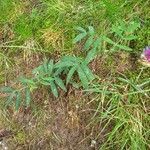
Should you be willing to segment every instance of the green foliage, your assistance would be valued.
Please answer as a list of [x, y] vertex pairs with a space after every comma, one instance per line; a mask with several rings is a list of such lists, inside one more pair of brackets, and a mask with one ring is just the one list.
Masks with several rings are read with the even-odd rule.
[[[105, 142], [100, 147], [100, 149], [125, 149], [146, 150], [148, 146], [148, 132], [150, 131], [147, 131], [149, 125], [145, 121], [145, 119], [148, 119], [148, 114], [144, 113], [145, 109], [144, 106], [147, 105], [142, 103], [145, 101], [148, 105], [147, 100], [149, 99], [150, 93], [149, 85], [150, 81], [148, 77], [143, 79], [140, 72], [139, 76], [134, 76], [131, 73], [132, 77], [128, 76], [128, 78], [125, 76], [116, 78], [117, 81], [113, 84], [109, 82], [105, 82], [99, 85], [100, 84], [94, 84], [85, 91], [87, 91], [93, 93], [98, 93], [97, 101], [99, 101], [99, 104], [97, 106], [96, 112], [93, 116], [91, 122], [95, 122], [98, 123], [98, 119], [101, 122], [105, 122], [102, 130], [108, 129], [107, 128], [107, 126], [113, 124], [113, 126], [111, 130], [107, 133], [107, 138]], [[100, 110], [103, 109], [104, 103], [106, 103], [107, 107], [105, 111]], [[141, 103], [144, 104], [142, 106], [141, 108]], [[144, 132], [146, 134], [141, 134]], [[110, 129], [110, 126], [108, 128]]]
[[116, 34], [114, 35], [117, 36], [122, 39], [125, 40], [133, 40], [137, 38], [138, 37], [134, 35], [134, 33], [139, 27], [140, 29], [140, 23], [133, 21], [128, 23], [121, 21], [119, 22], [118, 22], [114, 25], [113, 25], [111, 30], [113, 31], [111, 32]]
[[[132, 50], [133, 49], [128, 46], [124, 45], [124, 43], [126, 44], [133, 40], [134, 40], [138, 37], [133, 33], [140, 27], [140, 23], [136, 22], [131, 22], [127, 23], [127, 22], [120, 21], [120, 23], [114, 24], [111, 29], [111, 34], [115, 34], [116, 39], [115, 40], [115, 41], [110, 38], [106, 35], [101, 35], [99, 36], [95, 31], [93, 27], [91, 26], [88, 27], [88, 31], [87, 31], [81, 27], [78, 27], [77, 30], [80, 31], [80, 32], [73, 41], [73, 43], [82, 42], [80, 41], [85, 40], [85, 44], [84, 49], [85, 51], [90, 50], [87, 55], [87, 63], [88, 63], [97, 55], [99, 51], [100, 50], [104, 47], [101, 46], [105, 44], [104, 43], [108, 45], [112, 45], [112, 46], [108, 48], [110, 48], [109, 52], [112, 52], [117, 50], [132, 51]], [[91, 60], [90, 59], [91, 57]]]
[[[92, 26], [89, 26], [87, 31], [83, 28], [82, 27], [78, 27], [79, 34], [74, 38], [73, 43], [81, 42], [84, 38], [85, 40], [85, 44], [83, 50], [87, 53], [85, 58], [83, 58], [75, 56], [65, 56], [61, 57], [59, 61], [55, 64], [53, 60], [45, 60], [42, 65], [39, 66], [33, 70], [33, 78], [28, 79], [22, 77], [18, 80], [22, 83], [24, 89], [20, 91], [16, 90], [12, 91], [8, 98], [8, 103], [11, 103], [15, 98], [16, 102], [16, 107], [14, 108], [18, 109], [20, 105], [21, 101], [21, 98], [23, 98], [22, 94], [20, 92], [24, 93], [25, 105], [29, 106], [31, 99], [31, 92], [35, 89], [36, 89], [41, 85], [50, 87], [51, 91], [55, 97], [58, 97], [58, 87], [62, 89], [62, 90], [66, 92], [67, 90], [66, 85], [71, 84], [74, 86], [74, 82], [75, 84], [78, 78], [79, 79], [81, 83], [79, 84], [85, 89], [89, 88], [88, 87], [92, 82], [95, 78], [94, 74], [92, 72], [89, 68], [88, 65], [96, 56], [100, 51], [104, 42], [112, 45], [119, 48], [127, 51], [132, 49], [127, 46], [122, 45], [115, 42], [109, 38], [105, 35], [98, 36]], [[127, 26], [125, 23], [121, 22], [120, 26], [113, 26], [112, 29], [112, 33], [116, 33], [114, 34], [125, 40], [132, 40], [136, 38], [134, 35], [132, 35], [135, 30], [140, 26], [138, 25], [140, 24], [132, 22]], [[65, 84], [64, 82], [61, 78], [64, 73], [66, 75]], [[34, 12], [33, 14], [33, 19], [34, 17]], [[19, 27], [20, 29], [20, 24]]]
[[[43, 13], [41, 14], [42, 9], [41, 7], [39, 8], [34, 7], [28, 12], [26, 12], [24, 11], [16, 16], [16, 17], [13, 24], [14, 24], [13, 27], [14, 32], [17, 36], [19, 39], [24, 40], [28, 39], [32, 37], [36, 38], [40, 38], [38, 37], [39, 35], [39, 31], [43, 26], [44, 24], [43, 19], [44, 15]], [[20, 4], [20, 5], [24, 5], [22, 4], [24, 3]]]
[[0, 15], [1, 13], [0, 18], [0, 23], [2, 23], [7, 22], [11, 14], [9, 13], [11, 12], [13, 8], [13, 4], [12, 0], [0, 0]]
[[[101, 37], [97, 37], [97, 36], [93, 27], [91, 26], [89, 26], [88, 29], [88, 31], [87, 31], [81, 27], [79, 27], [76, 29], [82, 33], [78, 33], [80, 34], [76, 36], [73, 41], [75, 43], [79, 42], [84, 38], [86, 38], [85, 44], [83, 50], [87, 52], [86, 58], [85, 58], [84, 62], [85, 64], [89, 64], [96, 56], [98, 54], [98, 50], [101, 49], [102, 39]], [[82, 36], [83, 35], [85, 36]]]
[[40, 11], [39, 11], [36, 9], [32, 9], [32, 13], [31, 11], [30, 15], [25, 14], [25, 13], [17, 17], [17, 18], [15, 22], [14, 30], [17, 36], [20, 36], [22, 40], [28, 39], [28, 38], [36, 36], [34, 35], [38, 33], [37, 32], [42, 26], [42, 16], [40, 16]]
[[31, 92], [36, 89], [41, 85], [50, 87], [51, 91], [55, 97], [58, 97], [58, 87], [62, 89], [62, 90], [66, 92], [67, 90], [63, 80], [62, 80], [60, 76], [64, 73], [67, 74], [66, 81], [66, 85], [69, 83], [74, 85], [72, 81], [73, 75], [78, 75], [83, 87], [87, 88], [89, 84], [93, 81], [95, 77], [92, 72], [88, 67], [84, 60], [82, 59], [77, 57], [71, 56], [66, 56], [61, 58], [59, 62], [55, 64], [53, 60], [45, 60], [44, 63], [33, 70], [33, 78], [28, 79], [23, 77], [19, 77], [19, 81], [22, 85], [22, 88], [17, 90], [10, 87], [2, 87], [0, 91], [7, 94], [7, 105], [8, 105], [12, 104], [15, 100], [15, 109], [18, 110], [20, 106], [23, 101], [25, 102], [25, 106], [29, 107], [31, 100]]
[[81, 82], [83, 87], [85, 88], [89, 87], [88, 86], [94, 79], [95, 78], [93, 74], [87, 65], [87, 61], [82, 58], [73, 56], [64, 56], [64, 58], [63, 56], [57, 64], [56, 62], [55, 68], [59, 70], [61, 70], [61, 72], [65, 72], [66, 75], [67, 73], [66, 84], [71, 83], [72, 83], [71, 81], [73, 77], [73, 75], [77, 74], [79, 79], [80, 79]]
[[20, 89], [16, 89], [9, 87], [2, 87], [0, 90], [1, 93], [3, 93], [7, 94], [7, 97], [6, 106], [15, 104], [15, 106], [14, 106], [16, 111], [18, 111], [21, 105], [22, 103], [23, 105], [23, 101], [25, 103], [27, 107], [30, 105], [31, 98], [30, 93], [30, 89], [28, 87], [24, 87]]
[[61, 88], [62, 90], [67, 91], [63, 81], [59, 76], [55, 74], [54, 65], [54, 64], [53, 60], [47, 61], [49, 60], [45, 60], [43, 64], [33, 70], [33, 73], [35, 76], [36, 81], [41, 84], [46, 86], [50, 86], [51, 90], [55, 97], [58, 97], [58, 91], [57, 86]]
[[[8, 69], [10, 68], [10, 66], [12, 66], [13, 64], [12, 64], [12, 60], [9, 58], [9, 56], [8, 56], [3, 52], [3, 49], [0, 47], [0, 68], [7, 68]], [[1, 46], [1, 45], [0, 45]]]
[[116, 19], [121, 18], [122, 14], [122, 9], [124, 9], [120, 7], [121, 3], [121, 1], [117, 0], [119, 1], [107, 0], [102, 0], [105, 10], [105, 14], [107, 18], [108, 17], [110, 21], [116, 21]]
[[[40, 93], [42, 88], [49, 90], [55, 97], [59, 97], [59, 93], [61, 89], [66, 93], [68, 84], [76, 88], [83, 87], [84, 91], [93, 93], [86, 102], [90, 108], [82, 111], [82, 105], [83, 101], [78, 103], [82, 113], [90, 111], [88, 116], [89, 120], [84, 120], [89, 123], [88, 129], [97, 129], [99, 123], [101, 128], [100, 132], [93, 132], [94, 139], [97, 143], [96, 148], [102, 150], [117, 149], [124, 150], [128, 149], [135, 150], [145, 150], [149, 148], [149, 118], [148, 114], [150, 91], [149, 86], [150, 82], [149, 75], [149, 69], [142, 68], [144, 72], [139, 72], [140, 67], [134, 59], [133, 62], [136, 70], [129, 69], [133, 78], [130, 78], [129, 72], [120, 72], [128, 75], [121, 78], [115, 66], [110, 69], [111, 59], [114, 59], [116, 65], [121, 69], [127, 66], [121, 66], [113, 55], [108, 59], [111, 53], [115, 53], [120, 56], [119, 51], [123, 51], [136, 53], [140, 53], [145, 46], [150, 45], [150, 30], [149, 7], [149, 0], [141, 1], [143, 0], [100, 0], [63, 0], [28, 0], [24, 1], [16, 0], [0, 0], [0, 81], [3, 85], [6, 80], [14, 83], [12, 80], [16, 71], [19, 72], [21, 67], [17, 67], [23, 60], [22, 56], [24, 51], [25, 57], [30, 57], [32, 46], [34, 50], [34, 56], [39, 54], [38, 51], [45, 55], [52, 52], [51, 46], [47, 48], [42, 42], [48, 39], [55, 39], [55, 33], [53, 36], [53, 31], [57, 31], [56, 36], [61, 33], [62, 44], [59, 44], [59, 40], [55, 41], [61, 46], [56, 45], [59, 55], [67, 55], [61, 58], [58, 62], [51, 60], [45, 60], [41, 65], [34, 69], [31, 77], [19, 77], [16, 84], [13, 84], [13, 87], [2, 87], [0, 94], [6, 97], [6, 106], [10, 105], [14, 107], [16, 111], [23, 106], [28, 107], [32, 102], [32, 96], [37, 89]], [[40, 113], [46, 122], [41, 122], [41, 116], [36, 111], [35, 118], [35, 133], [36, 137], [47, 136], [41, 129], [41, 124], [44, 130], [47, 122], [47, 118], [51, 119], [51, 117], [44, 117], [47, 115], [45, 106], [42, 111], [40, 106]], [[99, 74], [102, 79], [95, 85], [95, 76], [90, 69], [88, 65], [99, 54], [105, 54], [102, 65], [96, 65]], [[0, 111], [0, 126], [12, 128], [18, 131], [18, 122], [13, 125], [14, 119], [12, 121], [5, 112]], [[13, 144], [16, 149], [16, 145], [26, 148], [29, 140], [18, 134], [10, 142], [10, 150]], [[76, 48], [80, 47], [82, 51], [80, 54], [85, 57], [78, 57], [78, 51], [75, 52], [76, 56], [68, 56], [73, 53], [75, 43], [80, 44]], [[75, 37], [76, 31], [73, 29], [78, 26], [77, 30], [79, 34]], [[110, 72], [107, 77], [104, 76], [105, 72]], [[48, 149], [57, 149], [55, 145]], [[1, 109], [3, 106], [3, 102], [1, 99]], [[69, 100], [69, 109], [72, 107]], [[19, 120], [19, 125], [22, 131], [22, 128]], [[17, 68], [12, 67], [15, 63]], [[92, 119], [90, 116], [94, 112]], [[126, 60], [131, 66], [130, 61]], [[37, 130], [40, 131], [37, 136]], [[33, 131], [30, 137], [32, 138]], [[32, 143], [38, 144], [33, 141]]]
[[[22, 84], [22, 88], [17, 90], [18, 89], [13, 89], [10, 87], [3, 87], [1, 90], [2, 93], [6, 93], [8, 94], [7, 99], [7, 105], [13, 104], [11, 103], [15, 101], [15, 108], [17, 111], [24, 100], [25, 106], [29, 107], [31, 100], [31, 92], [36, 89], [41, 85], [50, 87], [51, 91], [55, 97], [58, 97], [58, 87], [62, 89], [63, 91], [67, 92], [67, 90], [66, 85], [70, 84], [75, 85], [75, 81], [74, 80], [77, 74], [79, 80], [81, 81], [81, 86], [86, 89], [92, 82], [95, 78], [94, 74], [92, 72], [89, 68], [88, 65], [90, 61], [94, 58], [93, 51], [92, 53], [88, 53], [87, 57], [85, 59], [83, 58], [78, 57], [74, 56], [63, 56], [60, 60], [60, 61], [56, 63], [55, 64], [53, 60], [49, 60], [45, 59], [43, 63], [32, 71], [33, 75], [33, 77], [29, 79], [22, 77], [20, 77], [18, 81]], [[94, 31], [92, 27], [89, 27], [89, 32], [91, 36], [94, 32], [92, 31]], [[66, 74], [66, 80], [65, 78], [66, 86], [65, 84], [61, 77], [64, 74]]]
[[30, 24], [30, 22], [28, 16], [24, 15], [20, 16], [17, 18], [14, 30], [16, 34], [17, 35], [21, 37], [21, 39], [26, 39], [31, 37], [32, 35], [32, 28]]

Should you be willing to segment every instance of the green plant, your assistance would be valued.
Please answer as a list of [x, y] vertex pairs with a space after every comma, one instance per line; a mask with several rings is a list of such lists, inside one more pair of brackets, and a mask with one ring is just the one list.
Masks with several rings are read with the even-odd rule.
[[[20, 89], [14, 89], [10, 87], [2, 87], [1, 92], [9, 94], [7, 96], [7, 104], [11, 104], [15, 99], [15, 109], [18, 110], [21, 104], [24, 100], [25, 98], [25, 102], [26, 106], [29, 106], [31, 99], [31, 92], [39, 87], [41, 86], [39, 85], [49, 86], [52, 92], [55, 97], [58, 97], [58, 87], [59, 87], [66, 92], [67, 90], [63, 80], [62, 81], [61, 76], [64, 74], [68, 75], [67, 76], [65, 80], [67, 86], [68, 83], [75, 85], [75, 82], [72, 80], [75, 79], [75, 75], [77, 75], [81, 82], [81, 86], [85, 88], [86, 89], [91, 82], [95, 79], [95, 77], [91, 70], [89, 69], [88, 65], [90, 61], [94, 58], [95, 54], [95, 52], [93, 56], [93, 52], [89, 51], [86, 58], [83, 58], [75, 56], [62, 56], [64, 57], [60, 58], [60, 61], [55, 64], [53, 60], [45, 60], [42, 65], [39, 66], [32, 71], [33, 75], [33, 77], [29, 79], [22, 77], [19, 78], [19, 82], [22, 85]], [[90, 29], [92, 32], [93, 28], [92, 27], [88, 29]], [[96, 46], [95, 49], [97, 48]]]
[[17, 89], [10, 87], [3, 87], [0, 89], [1, 93], [4, 93], [8, 95], [6, 95], [7, 97], [6, 106], [15, 104], [15, 106], [14, 106], [16, 111], [18, 110], [21, 105], [21, 104], [25, 103], [25, 105], [27, 108], [30, 104], [31, 98], [30, 89], [28, 87], [24, 87], [19, 89]]
[[[109, 53], [115, 51], [119, 49], [119, 50], [132, 51], [132, 50], [133, 49], [128, 46], [125, 46], [130, 44], [128, 43], [132, 40], [134, 40], [138, 37], [133, 33], [140, 27], [140, 24], [139, 23], [134, 21], [132, 22], [126, 22], [120, 21], [119, 23], [112, 25], [112, 27], [110, 31], [111, 34], [115, 34], [115, 41], [114, 41], [107, 35], [98, 35], [95, 31], [93, 27], [91, 26], [88, 27], [88, 31], [85, 31], [87, 30], [81, 27], [79, 27], [76, 29], [80, 32], [73, 41], [73, 43], [75, 43], [79, 42], [84, 39], [85, 39], [84, 51], [85, 50], [90, 50], [88, 55], [87, 53], [87, 56], [88, 58], [91, 57], [91, 61], [93, 59], [95, 55], [97, 55], [100, 50], [102, 50], [104, 43], [108, 45], [113, 45], [108, 47], [110, 47]], [[124, 45], [125, 44], [127, 45]]]
[[22, 37], [20, 38], [24, 40], [30, 38], [31, 37], [33, 33], [32, 32], [32, 27], [28, 16], [24, 14], [22, 15], [17, 17], [14, 28], [14, 30], [17, 36]]
[[111, 21], [113, 21], [113, 22], [117, 20], [117, 19], [122, 17], [122, 10], [123, 8], [119, 6], [124, 3], [121, 2], [120, 0], [119, 3], [117, 1], [113, 2], [112, 0], [102, 0], [103, 4], [103, 6], [105, 9], [105, 14], [107, 18]]
[[45, 60], [44, 63], [33, 70], [33, 78], [28, 79], [23, 77], [20, 77], [18, 81], [22, 84], [21, 88], [17, 89], [16, 89], [9, 87], [2, 87], [0, 91], [8, 94], [7, 96], [7, 100], [6, 104], [8, 105], [12, 104], [13, 101], [15, 101], [15, 109], [18, 110], [22, 102], [25, 101], [25, 105], [28, 107], [30, 105], [31, 99], [31, 92], [36, 89], [42, 85], [46, 86], [50, 86], [52, 92], [55, 97], [58, 97], [58, 91], [57, 86], [59, 86], [62, 90], [67, 91], [67, 90], [64, 84], [62, 79], [57, 75], [54, 74], [54, 65], [53, 60], [47, 61], [49, 60]]
[[0, 25], [2, 23], [6, 23], [11, 17], [12, 14], [11, 14], [14, 10], [14, 3], [10, 0], [1, 0], [0, 3], [0, 15], [1, 13], [0, 18]]
[[114, 32], [115, 36], [119, 36], [117, 37], [123, 39], [121, 40], [126, 40], [128, 41], [136, 39], [137, 37], [138, 36], [134, 35], [134, 33], [139, 27], [140, 29], [140, 23], [135, 21], [129, 22], [130, 23], [123, 21], [118, 21], [114, 26], [113, 24], [111, 29], [113, 34]]
[[[95, 32], [94, 28], [92, 26], [88, 26], [88, 31], [78, 26], [77, 30], [81, 32], [74, 38], [73, 42], [74, 44], [81, 41], [82, 39], [86, 37], [85, 45], [83, 49], [84, 49], [86, 53], [87, 53], [85, 58], [83, 58], [75, 56], [65, 56], [61, 57], [59, 61], [55, 64], [53, 60], [47, 61], [49, 60], [45, 60], [44, 63], [33, 70], [33, 78], [28, 79], [24, 78], [20, 78], [20, 80], [19, 80], [23, 86], [24, 87], [19, 90], [15, 90], [11, 89], [11, 93], [8, 97], [8, 103], [11, 103], [15, 98], [16, 102], [16, 107], [14, 108], [18, 109], [20, 105], [21, 101], [21, 98], [25, 97], [25, 102], [27, 106], [30, 104], [31, 99], [30, 92], [39, 87], [40, 85], [49, 86], [52, 92], [55, 97], [58, 97], [58, 90], [57, 86], [59, 87], [66, 92], [67, 90], [63, 80], [62, 81], [61, 77], [64, 73], [66, 76], [66, 85], [70, 84], [75, 85], [76, 77], [77, 74], [78, 78], [81, 82], [81, 86], [85, 89], [89, 88], [88, 87], [92, 82], [95, 78], [95, 76], [89, 68], [88, 65], [96, 56], [101, 48], [102, 44], [102, 42], [107, 42], [113, 45], [123, 49], [128, 50], [129, 48], [125, 46], [117, 44], [114, 42], [109, 38], [104, 35], [103, 35], [99, 37]], [[113, 30], [116, 34], [123, 37], [124, 38], [122, 35], [126, 28], [121, 27], [121, 31], [117, 28], [114, 27]], [[128, 30], [132, 31], [135, 30], [138, 25], [134, 26], [131, 25], [129, 29]], [[23, 94], [24, 92], [24, 96], [20, 96]], [[7, 93], [7, 89], [5, 92]], [[133, 40], [133, 35], [132, 38]], [[132, 26], [132, 30], [131, 29]]]
[[22, 102], [25, 101], [25, 105], [28, 107], [30, 105], [31, 97], [31, 92], [41, 86], [41, 85], [46, 86], [50, 86], [50, 88], [52, 92], [55, 97], [58, 97], [58, 87], [59, 87], [66, 92], [67, 90], [63, 80], [59, 77], [61, 77], [63, 73], [67, 74], [66, 80], [66, 84], [70, 83], [74, 85], [74, 84], [71, 80], [74, 74], [77, 73], [81, 82], [83, 87], [87, 88], [89, 84], [93, 81], [95, 77], [91, 70], [88, 67], [86, 61], [83, 61], [83, 59], [77, 57], [71, 56], [65, 56], [67, 57], [62, 57], [58, 63], [54, 64], [54, 60], [45, 60], [43, 64], [34, 69], [33, 68], [32, 74], [33, 72], [33, 77], [29, 79], [22, 77], [20, 77], [18, 81], [22, 85], [20, 89], [16, 89], [9, 87], [5, 87], [1, 88], [1, 92], [7, 94], [7, 100], [6, 104], [8, 105], [12, 104], [13, 101], [15, 101], [15, 109], [18, 110]]
[[85, 91], [88, 91], [94, 93], [98, 93], [97, 99], [95, 100], [99, 101], [96, 111], [92, 118], [91, 124], [100, 122], [100, 123], [104, 122], [102, 131], [99, 133], [96, 139], [98, 139], [102, 132], [109, 128], [109, 132], [106, 134], [106, 138], [105, 142], [101, 145], [100, 144], [99, 150], [108, 149], [122, 149], [141, 150], [139, 149], [146, 150], [148, 147], [148, 135], [149, 131], [147, 131], [148, 127], [149, 126], [147, 122], [149, 119], [148, 115], [145, 113], [146, 109], [147, 101], [149, 98], [149, 91], [150, 93], [149, 86], [150, 80], [147, 78], [143, 79], [141, 75], [142, 73], [141, 71], [138, 76], [133, 76], [133, 73], [131, 77], [132, 78], [127, 78], [124, 74], [124, 77], [117, 77], [117, 81], [113, 84], [105, 82], [106, 83], [95, 85], [91, 85], [93, 86]]
[[[12, 64], [11, 59], [6, 55], [2, 52], [0, 52], [0, 66], [8, 69]], [[1, 49], [0, 48], [0, 50], [1, 50]]]
[[55, 64], [54, 64], [53, 60], [47, 61], [49, 60], [45, 60], [43, 64], [33, 70], [33, 72], [35, 79], [38, 84], [41, 84], [46, 86], [50, 86], [51, 90], [55, 97], [58, 97], [58, 93], [57, 86], [59, 86], [62, 90], [67, 91], [66, 86], [65, 88], [64, 82], [55, 72], [54, 68]]
[[83, 58], [72, 56], [64, 56], [64, 58], [63, 56], [57, 64], [56, 62], [55, 68], [56, 68], [58, 73], [60, 73], [65, 72], [63, 73], [67, 74], [66, 80], [66, 84], [71, 83], [72, 83], [71, 79], [73, 78], [73, 75], [77, 74], [81, 82], [83, 87], [86, 88], [87, 88], [90, 83], [95, 79], [95, 77], [91, 70], [90, 70], [88, 66], [88, 62], [86, 58], [85, 61]]

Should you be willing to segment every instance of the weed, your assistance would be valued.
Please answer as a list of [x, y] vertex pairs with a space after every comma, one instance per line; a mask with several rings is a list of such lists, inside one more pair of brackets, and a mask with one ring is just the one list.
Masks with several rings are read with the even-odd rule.
[[57, 86], [58, 86], [63, 90], [66, 92], [67, 90], [63, 80], [60, 77], [64, 71], [67, 75], [66, 82], [66, 84], [71, 83], [74, 85], [71, 81], [72, 76], [77, 72], [78, 75], [83, 87], [86, 88], [88, 87], [89, 83], [91, 83], [94, 78], [95, 78], [91, 71], [88, 67], [86, 62], [79, 58], [70, 56], [67, 56], [60, 59], [60, 62], [54, 64], [53, 60], [47, 61], [49, 60], [45, 60], [43, 64], [34, 69], [33, 72], [34, 77], [29, 79], [22, 77], [19, 80], [22, 85], [22, 87], [21, 88], [17, 90], [10, 87], [5, 87], [1, 88], [1, 92], [6, 93], [8, 94], [7, 105], [13, 104], [12, 103], [15, 98], [15, 109], [18, 110], [23, 100], [23, 96], [24, 98], [25, 96], [25, 104], [28, 108], [29, 104], [30, 106], [31, 96], [30, 92], [37, 88], [41, 85], [48, 86], [50, 86], [52, 92], [55, 97], [58, 97], [58, 91]]

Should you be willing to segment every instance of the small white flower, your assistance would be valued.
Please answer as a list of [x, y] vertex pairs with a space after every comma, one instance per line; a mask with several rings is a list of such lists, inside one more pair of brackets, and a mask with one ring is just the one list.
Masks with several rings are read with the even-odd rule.
[[92, 140], [91, 143], [90, 147], [95, 147], [95, 146], [97, 142], [94, 140]]

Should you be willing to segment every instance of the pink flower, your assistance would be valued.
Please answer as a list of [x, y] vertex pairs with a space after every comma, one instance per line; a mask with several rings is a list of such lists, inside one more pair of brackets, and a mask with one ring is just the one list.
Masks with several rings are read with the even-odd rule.
[[144, 49], [142, 55], [141, 53], [141, 58], [145, 60], [144, 61], [150, 62], [150, 47], [149, 46]]

